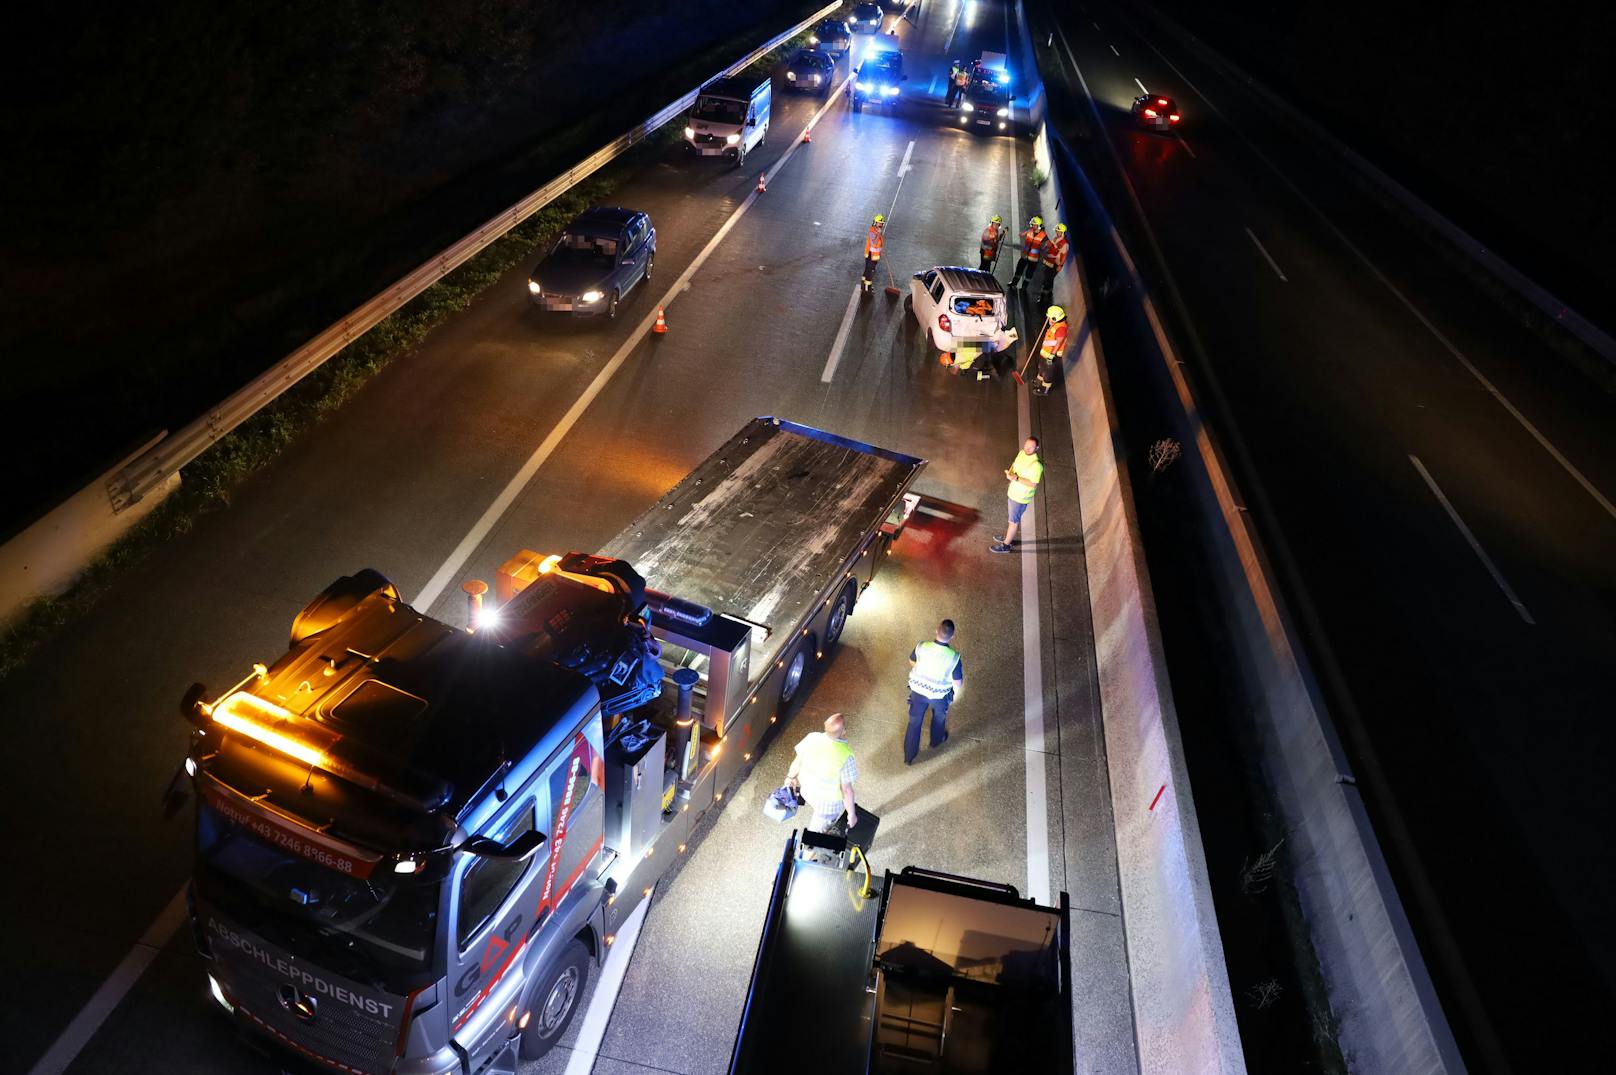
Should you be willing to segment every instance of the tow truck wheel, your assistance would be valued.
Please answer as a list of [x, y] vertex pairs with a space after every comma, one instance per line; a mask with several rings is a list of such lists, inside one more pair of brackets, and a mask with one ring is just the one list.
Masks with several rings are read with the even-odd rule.
[[845, 628], [847, 620], [852, 610], [855, 597], [855, 584], [849, 581], [840, 594], [826, 622], [825, 637], [823, 652], [829, 652], [838, 642]]
[[588, 977], [588, 952], [580, 941], [573, 939], [549, 973], [542, 978], [528, 996], [524, 1011], [527, 1021], [521, 1033], [519, 1050], [522, 1060], [535, 1060], [547, 1054], [561, 1038], [575, 1013]]
[[798, 693], [807, 674], [810, 660], [814, 651], [815, 641], [811, 636], [803, 639], [793, 651], [785, 664], [780, 690], [780, 706], [783, 707], [791, 702]]

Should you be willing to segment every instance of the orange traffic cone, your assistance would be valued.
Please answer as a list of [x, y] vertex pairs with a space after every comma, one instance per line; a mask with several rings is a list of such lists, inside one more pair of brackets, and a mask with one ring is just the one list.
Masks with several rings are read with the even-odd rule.
[[811, 132], [812, 128], [810, 126], [805, 129], [802, 141], [805, 144], [812, 144]]
[[762, 172], [761, 171], [756, 189], [756, 193], [762, 193], [766, 191], [766, 173]]
[[668, 330], [663, 307], [659, 305], [655, 322], [652, 329], [652, 334], [666, 334]]

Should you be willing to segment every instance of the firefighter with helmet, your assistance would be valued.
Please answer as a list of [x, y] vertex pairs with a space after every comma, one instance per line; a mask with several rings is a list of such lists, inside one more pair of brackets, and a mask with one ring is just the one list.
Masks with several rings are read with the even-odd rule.
[[875, 214], [868, 232], [864, 249], [865, 260], [861, 282], [862, 292], [869, 293], [872, 289], [876, 267], [882, 255], [885, 219], [883, 214]]
[[982, 234], [980, 245], [980, 271], [993, 272], [1005, 233], [1001, 216], [995, 213], [991, 218], [989, 224]]
[[1044, 272], [1039, 303], [1046, 306], [1052, 302], [1054, 281], [1060, 270], [1064, 267], [1069, 255], [1069, 241], [1067, 237], [1067, 226], [1063, 223], [1057, 223], [1054, 234], [1044, 246], [1042, 261]]
[[1022, 253], [1009, 286], [1013, 288], [1020, 286], [1024, 279], [1029, 282], [1033, 279], [1041, 260], [1044, 246], [1048, 239], [1041, 216], [1033, 216], [1030, 220], [1027, 228], [1021, 235]]
[[1040, 347], [1037, 380], [1034, 391], [1041, 396], [1047, 394], [1052, 386], [1055, 369], [1064, 356], [1068, 338], [1068, 327], [1065, 310], [1059, 306], [1049, 306], [1047, 313], [1047, 327]]

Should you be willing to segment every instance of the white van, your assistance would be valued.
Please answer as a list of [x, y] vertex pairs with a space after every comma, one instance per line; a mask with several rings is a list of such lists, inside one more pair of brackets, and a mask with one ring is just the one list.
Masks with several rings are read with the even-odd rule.
[[768, 75], [756, 76], [738, 76], [718, 80], [705, 87], [699, 94], [684, 130], [686, 149], [702, 156], [729, 156], [738, 167], [750, 151], [764, 142], [769, 126], [772, 82]]

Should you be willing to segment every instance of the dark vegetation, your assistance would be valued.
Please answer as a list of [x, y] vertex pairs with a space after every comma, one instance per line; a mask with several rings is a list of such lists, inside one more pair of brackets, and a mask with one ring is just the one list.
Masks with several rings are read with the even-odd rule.
[[9, 415], [0, 442], [8, 466], [0, 538], [14, 532], [162, 427], [175, 429], [387, 284], [763, 39], [821, 6], [809, 0], [691, 0], [673, 6], [644, 0], [403, 2], [379, 5], [353, 0], [299, 0], [273, 5], [222, 5], [182, 0], [157, 6], [71, 3], [35, 6], [10, 16], [0, 127], [8, 152], [0, 183], [6, 222], [0, 246], [0, 400]]
[[1353, 4], [1289, 3], [1278, 0], [1155, 0], [1186, 27], [1274, 88], [1294, 95], [1306, 112], [1579, 312], [1613, 331], [1609, 296], [1616, 287], [1616, 267], [1607, 254], [1616, 243], [1616, 211], [1607, 193], [1613, 159], [1603, 114], [1616, 59], [1616, 7], [1587, 0], [1549, 0], [1527, 5], [1496, 0], [1417, 2], [1374, 0]]

